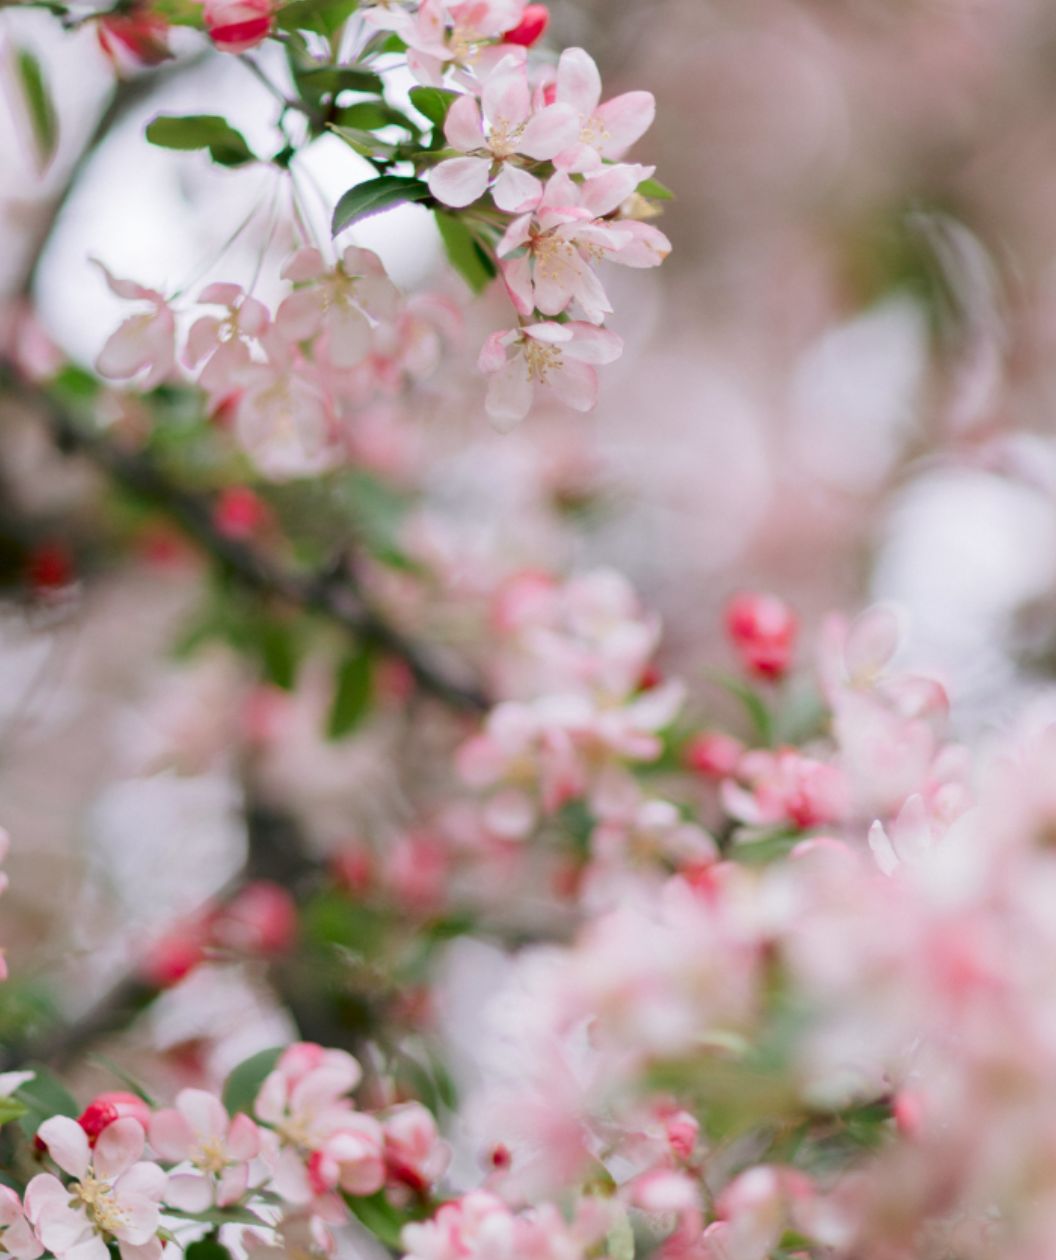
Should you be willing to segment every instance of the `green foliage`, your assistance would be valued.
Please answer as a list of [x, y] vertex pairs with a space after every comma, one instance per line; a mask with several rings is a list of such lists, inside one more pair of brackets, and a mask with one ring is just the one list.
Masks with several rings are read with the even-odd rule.
[[0, 1097], [0, 1126], [15, 1120], [19, 1119], [27, 1114], [28, 1110], [27, 1106], [14, 1097]]
[[13, 1097], [26, 1108], [18, 1122], [26, 1136], [32, 1137], [43, 1122], [52, 1116], [61, 1115], [76, 1117], [80, 1110], [76, 1101], [62, 1083], [46, 1069], [34, 1066], [35, 1078], [26, 1082], [16, 1090]]
[[712, 680], [740, 701], [752, 726], [753, 732], [759, 744], [768, 747], [774, 743], [774, 719], [769, 707], [757, 692], [750, 686], [737, 678], [722, 674], [711, 674]]
[[285, 5], [276, 13], [275, 24], [280, 30], [288, 32], [307, 30], [326, 36], [334, 35], [357, 7], [359, 0], [295, 0]]
[[231, 1115], [241, 1112], [251, 1116], [255, 1099], [263, 1082], [273, 1069], [283, 1051], [283, 1047], [275, 1047], [257, 1053], [235, 1067], [229, 1075], [224, 1085], [222, 1097], [225, 1106]]
[[445, 211], [435, 210], [434, 215], [449, 262], [475, 294], [480, 294], [497, 274], [497, 267], [491, 255], [478, 239], [462, 217]]
[[384, 175], [350, 188], [339, 200], [334, 211], [332, 223], [332, 234], [336, 235], [353, 224], [403, 203], [424, 201], [430, 198], [428, 186], [421, 180], [411, 177]]
[[206, 1238], [190, 1244], [184, 1254], [186, 1260], [230, 1260], [230, 1251], [217, 1240], [212, 1238]]
[[459, 94], [449, 90], [428, 86], [416, 86], [411, 89], [409, 94], [412, 105], [420, 113], [437, 129], [442, 130], [447, 114]]
[[214, 162], [227, 167], [235, 167], [256, 160], [244, 137], [223, 118], [217, 115], [159, 116], [150, 121], [146, 129], [146, 137], [149, 142], [163, 148], [188, 151], [207, 149]]
[[16, 48], [13, 54], [13, 67], [17, 85], [25, 108], [39, 162], [42, 167], [47, 166], [53, 157], [58, 143], [58, 120], [50, 92], [39, 59], [28, 49]]
[[400, 1238], [403, 1226], [410, 1218], [390, 1203], [382, 1190], [373, 1196], [363, 1197], [344, 1195], [348, 1207], [364, 1226], [370, 1232], [386, 1246], [395, 1251], [402, 1251]]
[[654, 178], [648, 178], [639, 184], [636, 191], [641, 195], [650, 199], [664, 201], [673, 199], [674, 193], [665, 185]]
[[332, 740], [338, 740], [352, 733], [360, 724], [368, 712], [373, 692], [373, 655], [367, 649], [361, 649], [344, 660], [336, 672], [334, 693], [327, 724], [327, 737]]

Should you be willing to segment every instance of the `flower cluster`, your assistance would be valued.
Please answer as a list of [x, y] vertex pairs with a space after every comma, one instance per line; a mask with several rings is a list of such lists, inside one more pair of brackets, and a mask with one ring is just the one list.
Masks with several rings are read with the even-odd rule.
[[416, 1102], [405, 1102], [374, 1113], [358, 1110], [349, 1095], [362, 1078], [359, 1064], [346, 1052], [298, 1042], [283, 1051], [259, 1088], [250, 1114], [231, 1115], [218, 1096], [199, 1087], [180, 1090], [172, 1107], [155, 1109], [136, 1095], [120, 1092], [98, 1095], [77, 1120], [60, 1114], [41, 1123], [36, 1142], [54, 1168], [31, 1178], [22, 1199], [5, 1185], [0, 1199], [0, 1238], [5, 1254], [32, 1260], [45, 1250], [60, 1260], [108, 1256], [115, 1245], [124, 1260], [158, 1260], [165, 1239], [177, 1238], [184, 1246], [205, 1227], [227, 1222], [243, 1231], [245, 1243], [256, 1250], [303, 1226], [319, 1246], [329, 1250], [329, 1228], [348, 1219], [347, 1201], [385, 1191], [395, 1202], [429, 1195], [448, 1165], [448, 1151], [430, 1114]]
[[236, 284], [214, 283], [202, 290], [181, 351], [177, 345], [177, 319], [172, 304], [158, 292], [105, 274], [113, 293], [147, 307], [127, 319], [108, 339], [96, 363], [100, 372], [113, 379], [131, 381], [141, 390], [153, 389], [173, 374], [178, 360], [204, 390], [214, 417], [232, 425], [238, 440], [267, 476], [283, 477], [321, 471], [347, 461], [357, 445], [357, 426], [376, 403], [399, 398], [401, 391], [428, 378], [436, 369], [446, 348], [460, 333], [460, 316], [452, 303], [426, 294], [404, 298], [389, 279], [378, 257], [369, 250], [347, 247], [335, 263], [327, 264], [318, 250], [306, 247], [291, 256], [282, 273], [292, 288], [274, 312]]

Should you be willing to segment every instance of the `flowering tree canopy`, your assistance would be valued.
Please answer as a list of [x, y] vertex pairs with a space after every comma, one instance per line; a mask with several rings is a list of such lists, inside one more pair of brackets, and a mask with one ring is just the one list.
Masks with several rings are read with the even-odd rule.
[[[957, 672], [928, 657], [897, 600], [861, 598], [851, 614], [829, 612], [809, 578], [827, 541], [919, 467], [970, 468], [1051, 499], [1053, 460], [1003, 433], [1001, 400], [1028, 363], [999, 312], [997, 261], [952, 212], [918, 210], [885, 273], [892, 291], [848, 329], [822, 317], [855, 284], [822, 220], [750, 263], [743, 291], [712, 262], [710, 297], [680, 298], [647, 275], [672, 253], [661, 216], [673, 198], [650, 159], [656, 100], [562, 34], [592, 23], [525, 0], [122, 0], [111, 8], [35, 0], [4, 7], [1, 68], [13, 127], [50, 187], [0, 322], [1, 774], [26, 740], [38, 776], [0, 800], [1, 936], [0, 987], [0, 1253], [24, 1260], [256, 1260], [342, 1256], [451, 1260], [1051, 1260], [1056, 1242], [1056, 728], [1042, 674], [1002, 659], [1001, 688], [1030, 702], [974, 720], [958, 707]], [[726, 284], [789, 357], [786, 299], [816, 337], [766, 400], [813, 455], [833, 456], [835, 418], [883, 428], [874, 394], [932, 409], [943, 432], [897, 458], [878, 444], [851, 470], [798, 474], [793, 441], [781, 449], [768, 546], [802, 550], [805, 594], [775, 593], [723, 531], [767, 480], [740, 423], [707, 446], [711, 413], [750, 414], [746, 391], [679, 383], [675, 356], [657, 359], [640, 394], [626, 361], [675, 335], [674, 308], [712, 318]], [[246, 196], [247, 212], [190, 279], [118, 265], [100, 217], [81, 260], [113, 318], [82, 357], [48, 328], [43, 274], [87, 171], [126, 144], [107, 207], [144, 181], [134, 163], [171, 162], [214, 230], [230, 197]], [[808, 58], [800, 106], [834, 85], [854, 37], [790, 2], [730, 28], [752, 44], [752, 82]], [[670, 548], [647, 511], [626, 516], [583, 434], [607, 379], [626, 391], [640, 437], [627, 462], [644, 483], [659, 452], [655, 514], [676, 522]], [[706, 545], [744, 560], [744, 576], [669, 592], [701, 490], [683, 476], [694, 460], [711, 467]], [[62, 69], [41, 40], [104, 66], [108, 95], [87, 133], [60, 103]], [[1026, 2], [971, 46], [980, 80], [1045, 23]], [[905, 38], [938, 83], [977, 87], [913, 3]], [[992, 637], [1014, 616], [994, 595], [1015, 565], [978, 547], [975, 582], [991, 589]], [[767, 216], [717, 191], [700, 239]], [[671, 388], [691, 396], [704, 421], [680, 437], [660, 414]], [[886, 137], [857, 196], [888, 199], [879, 155], [901, 150]], [[892, 68], [858, 49], [852, 79], [869, 85]], [[754, 379], [763, 353], [745, 342], [723, 350]], [[52, 817], [63, 847], [50, 851], [23, 818]], [[8, 910], [34, 879], [48, 915]], [[682, 172], [708, 159], [683, 135]], [[674, 25], [655, 37], [682, 68]], [[1030, 590], [1042, 612], [1050, 570]]]

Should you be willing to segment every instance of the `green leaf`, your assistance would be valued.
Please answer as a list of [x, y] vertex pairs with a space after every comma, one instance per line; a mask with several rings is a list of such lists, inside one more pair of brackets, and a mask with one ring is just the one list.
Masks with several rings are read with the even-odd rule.
[[774, 720], [770, 709], [758, 694], [749, 686], [738, 679], [726, 675], [714, 674], [713, 680], [738, 699], [744, 707], [759, 742], [764, 746], [772, 746], [774, 738]]
[[0, 1097], [0, 1125], [19, 1119], [27, 1114], [28, 1110], [27, 1106], [14, 1097]]
[[372, 131], [389, 126], [396, 126], [413, 135], [418, 135], [418, 130], [402, 112], [392, 107], [382, 100], [366, 100], [357, 102], [339, 109], [334, 121], [337, 126], [346, 127], [364, 131]]
[[294, 0], [281, 8], [276, 15], [275, 21], [280, 30], [289, 32], [308, 30], [327, 36], [333, 35], [355, 10], [359, 0]]
[[383, 90], [383, 80], [374, 72], [354, 67], [324, 66], [298, 70], [294, 72], [295, 83], [304, 95], [317, 99], [324, 95], [334, 96], [344, 91], [352, 91], [376, 95], [380, 95]]
[[387, 1200], [382, 1190], [372, 1196], [361, 1197], [344, 1194], [345, 1201], [350, 1210], [369, 1231], [384, 1244], [393, 1250], [402, 1251], [400, 1239], [403, 1226], [407, 1220]]
[[259, 622], [257, 629], [257, 644], [264, 673], [268, 682], [283, 690], [292, 690], [296, 680], [298, 661], [298, 647], [293, 627], [279, 621], [268, 619]]
[[254, 161], [255, 157], [243, 136], [221, 117], [216, 115], [189, 115], [185, 116], [158, 116], [149, 123], [146, 130], [146, 139], [157, 146], [177, 150], [192, 150], [207, 149], [214, 161], [223, 166], [232, 167]]
[[355, 186], [347, 191], [338, 202], [333, 215], [332, 232], [335, 236], [346, 228], [357, 222], [402, 203], [427, 200], [430, 196], [428, 186], [421, 180], [410, 177], [384, 175]]
[[370, 131], [347, 126], [330, 124], [327, 128], [347, 144], [356, 152], [368, 158], [372, 158], [376, 156], [391, 157], [393, 150], [393, 146], [382, 141]]
[[26, 1082], [15, 1091], [13, 1096], [27, 1109], [19, 1121], [24, 1133], [31, 1138], [45, 1120], [57, 1115], [76, 1117], [80, 1110], [76, 1101], [62, 1083], [46, 1069], [34, 1067], [34, 1079]]
[[327, 735], [330, 740], [337, 740], [351, 733], [361, 722], [369, 709], [372, 694], [373, 660], [369, 651], [362, 650], [344, 661], [338, 669], [335, 680], [335, 689], [327, 725]]
[[222, 1098], [225, 1106], [230, 1114], [241, 1112], [252, 1115], [254, 1102], [263, 1082], [273, 1069], [285, 1047], [276, 1047], [256, 1053], [234, 1068], [225, 1082]]
[[409, 96], [412, 104], [434, 127], [442, 128], [449, 110], [459, 94], [455, 92], [430, 86], [417, 86], [410, 89]]
[[648, 178], [639, 184], [636, 191], [641, 195], [647, 198], [664, 201], [673, 199], [675, 193], [662, 183], [654, 178]]
[[215, 1239], [207, 1238], [190, 1244], [184, 1253], [185, 1260], [230, 1260], [230, 1253], [227, 1248]]
[[14, 49], [14, 68], [18, 84], [26, 109], [40, 166], [46, 167], [54, 155], [58, 141], [58, 125], [57, 116], [39, 59], [27, 49]]
[[481, 293], [498, 273], [495, 262], [460, 216], [436, 209], [434, 214], [447, 256], [452, 265], [475, 295]]

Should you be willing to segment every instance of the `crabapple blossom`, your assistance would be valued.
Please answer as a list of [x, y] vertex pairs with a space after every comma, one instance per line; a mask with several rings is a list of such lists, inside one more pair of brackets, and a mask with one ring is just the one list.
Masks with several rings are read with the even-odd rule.
[[167, 1175], [157, 1164], [140, 1160], [146, 1142], [142, 1126], [131, 1118], [120, 1119], [103, 1130], [92, 1150], [83, 1128], [75, 1121], [58, 1115], [43, 1123], [37, 1133], [52, 1160], [72, 1179], [67, 1185], [50, 1173], [40, 1173], [30, 1181], [25, 1194], [25, 1212], [43, 1246], [60, 1260], [108, 1260], [108, 1242], [115, 1241], [124, 1260], [157, 1260], [163, 1249], [157, 1236], [161, 1201], [166, 1191]]
[[773, 595], [744, 593], [731, 600], [726, 611], [726, 628], [730, 639], [747, 669], [763, 678], [776, 679], [784, 675], [790, 664], [798, 628], [797, 620], [791, 609], [780, 599]]
[[409, 1102], [390, 1110], [383, 1118], [384, 1150], [387, 1176], [390, 1180], [418, 1192], [434, 1185], [446, 1171], [451, 1158], [450, 1148], [439, 1136], [435, 1119], [421, 1103]]
[[555, 102], [574, 110], [579, 127], [576, 139], [554, 159], [557, 166], [566, 171], [580, 173], [598, 169], [604, 161], [619, 161], [636, 141], [649, 129], [655, 119], [655, 97], [648, 91], [631, 91], [601, 103], [602, 85], [596, 62], [583, 48], [572, 48], [562, 52], [557, 68]]
[[159, 292], [130, 281], [117, 278], [102, 264], [98, 263], [109, 288], [119, 298], [148, 304], [148, 311], [130, 316], [107, 339], [96, 361], [97, 370], [103, 375], [119, 380], [134, 380], [138, 388], [145, 391], [155, 388], [168, 378], [175, 364], [175, 318], [166, 300]]
[[491, 186], [493, 201], [499, 209], [515, 214], [535, 205], [543, 190], [539, 180], [525, 165], [551, 160], [577, 135], [577, 119], [572, 108], [556, 104], [533, 108], [527, 73], [522, 63], [510, 57], [499, 64], [486, 80], [479, 100], [469, 92], [458, 97], [448, 112], [443, 129], [449, 145], [466, 156], [444, 160], [434, 167], [428, 178], [430, 190], [438, 200], [457, 209], [477, 202]]
[[637, 267], [659, 265], [670, 251], [670, 244], [659, 230], [647, 224], [605, 219], [634, 191], [645, 168], [615, 167], [578, 185], [562, 171], [548, 179], [540, 200], [530, 213], [521, 215], [510, 224], [498, 246], [504, 280], [519, 315], [529, 317], [535, 309], [547, 316], [559, 315], [575, 302], [591, 323], [601, 323], [612, 308], [590, 263], [604, 259]]
[[270, 0], [203, 0], [203, 16], [207, 32], [215, 47], [220, 51], [235, 54], [244, 52], [260, 44], [271, 31], [273, 7]]
[[78, 1122], [87, 1135], [91, 1146], [95, 1145], [99, 1136], [106, 1127], [120, 1119], [126, 1118], [135, 1120], [147, 1132], [151, 1118], [151, 1108], [137, 1095], [122, 1091], [108, 1091], [98, 1095], [91, 1101], [78, 1118]]
[[270, 315], [264, 304], [244, 292], [240, 286], [227, 283], [216, 283], [206, 287], [198, 297], [199, 304], [225, 307], [227, 312], [224, 316], [203, 315], [193, 325], [188, 333], [183, 359], [186, 366], [199, 369], [197, 382], [212, 396], [221, 397], [237, 387], [240, 375], [251, 361], [253, 347], [270, 325]]
[[572, 321], [568, 323], [542, 322], [490, 334], [481, 351], [478, 366], [490, 378], [486, 406], [493, 423], [501, 429], [511, 428], [527, 415], [532, 405], [536, 387], [547, 388], [560, 401], [578, 411], [589, 411], [597, 402], [598, 384], [596, 366], [614, 362], [623, 351], [622, 341], [616, 334], [589, 324]]
[[25, 1214], [22, 1203], [15, 1191], [3, 1184], [0, 1188], [0, 1252], [15, 1257], [15, 1260], [35, 1260], [44, 1250]]
[[250, 1163], [260, 1152], [260, 1133], [253, 1121], [242, 1112], [230, 1118], [221, 1101], [205, 1090], [184, 1088], [176, 1097], [174, 1107], [158, 1111], [150, 1119], [148, 1132], [151, 1146], [161, 1159], [175, 1163], [178, 1167], [170, 1173], [165, 1199], [168, 1204], [189, 1211], [203, 1211], [215, 1205], [223, 1207], [239, 1201], [249, 1186]]

